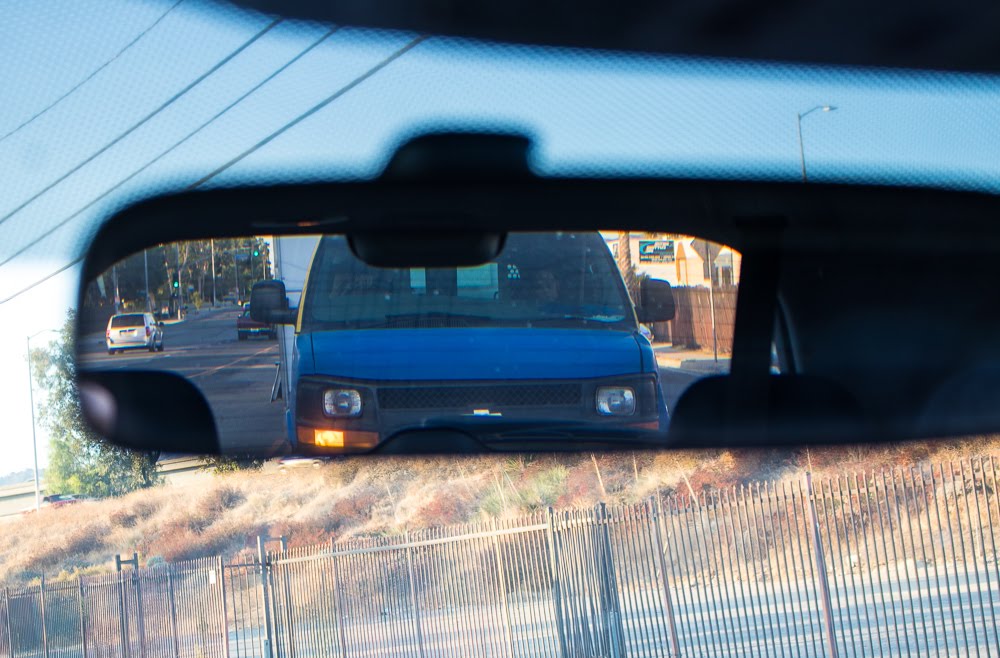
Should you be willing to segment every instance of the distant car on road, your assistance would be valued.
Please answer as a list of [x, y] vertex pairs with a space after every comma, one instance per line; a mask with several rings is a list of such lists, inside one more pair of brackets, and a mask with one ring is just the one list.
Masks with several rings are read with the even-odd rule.
[[61, 507], [81, 502], [82, 498], [74, 494], [56, 494], [43, 497], [42, 502], [42, 506], [53, 507]]
[[244, 305], [242, 314], [237, 319], [237, 332], [239, 341], [245, 340], [252, 336], [264, 336], [270, 340], [276, 339], [277, 334], [274, 326], [253, 320], [250, 316], [250, 304]]
[[164, 350], [163, 322], [157, 322], [152, 313], [127, 313], [112, 316], [109, 320], [106, 332], [106, 342], [108, 353], [113, 355], [122, 350], [146, 348], [151, 352]]

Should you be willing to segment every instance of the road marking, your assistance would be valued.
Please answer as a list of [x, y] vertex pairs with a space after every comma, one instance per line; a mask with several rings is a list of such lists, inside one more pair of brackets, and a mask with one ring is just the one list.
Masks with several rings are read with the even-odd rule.
[[271, 346], [268, 347], [248, 355], [243, 356], [228, 363], [213, 367], [189, 376], [192, 379], [207, 375], [213, 374], [221, 370], [235, 365], [246, 360], [259, 356], [270, 350]]

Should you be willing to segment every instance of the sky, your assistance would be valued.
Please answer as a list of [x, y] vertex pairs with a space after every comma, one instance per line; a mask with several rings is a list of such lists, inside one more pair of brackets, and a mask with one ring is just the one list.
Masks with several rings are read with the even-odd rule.
[[[667, 175], [799, 180], [800, 170], [796, 115], [818, 105], [835, 105], [836, 111], [811, 113], [801, 124], [810, 180], [872, 181], [1000, 190], [1000, 77], [789, 65], [508, 46], [438, 38], [423, 41], [313, 113], [294, 121], [408, 45], [415, 35], [344, 28], [285, 21], [221, 4], [171, 0], [37, 0], [7, 5], [0, 32], [0, 172], [0, 368], [6, 374], [0, 392], [0, 474], [31, 466], [32, 452], [25, 341], [43, 345], [74, 301], [79, 271], [73, 266], [17, 296], [12, 296], [80, 258], [101, 220], [128, 202], [160, 192], [184, 188], [217, 171], [205, 185], [230, 185], [242, 182], [369, 178], [378, 175], [395, 146], [411, 134], [442, 127], [518, 130], [533, 137], [532, 165], [542, 175]], [[39, 431], [39, 448], [44, 465], [48, 435]]]

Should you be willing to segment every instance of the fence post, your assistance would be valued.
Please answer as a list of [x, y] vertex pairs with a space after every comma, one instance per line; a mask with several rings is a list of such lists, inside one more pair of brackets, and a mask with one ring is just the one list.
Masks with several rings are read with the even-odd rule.
[[823, 612], [823, 619], [827, 637], [828, 658], [839, 658], [838, 649], [834, 632], [834, 625], [832, 613], [832, 599], [827, 575], [820, 531], [812, 482], [811, 471], [806, 471], [806, 481], [810, 515], [811, 532], [815, 553], [815, 560], [820, 591], [820, 601]]
[[410, 545], [410, 538], [409, 531], [405, 532], [407, 566], [409, 581], [411, 602], [415, 623], [418, 645], [418, 655], [423, 658], [424, 654], [424, 644], [418, 603], [416, 593], [416, 586], [414, 576], [412, 553], [412, 548]]
[[549, 560], [550, 576], [552, 584], [554, 613], [557, 630], [557, 638], [561, 658], [568, 658], [566, 642], [564, 621], [562, 607], [561, 586], [559, 572], [559, 556], [555, 533], [555, 514], [553, 508], [549, 507], [547, 511], [547, 535], [549, 551]]
[[138, 640], [140, 649], [140, 654], [141, 658], [146, 658], [146, 648], [144, 618], [142, 594], [141, 581], [139, 570], [138, 554], [134, 552], [131, 561], [133, 567], [132, 572], [132, 580], [136, 595], [137, 625]]
[[270, 606], [268, 586], [268, 576], [267, 555], [265, 545], [265, 538], [259, 535], [257, 539], [258, 549], [259, 570], [262, 595], [262, 605], [264, 612], [265, 640], [264, 638], [263, 658], [273, 658], [273, 638], [271, 612]]
[[498, 589], [500, 594], [505, 623], [504, 628], [505, 638], [508, 645], [509, 655], [513, 657], [515, 655], [512, 632], [512, 627], [509, 604], [507, 594], [506, 580], [504, 576], [504, 566], [498, 536], [498, 532], [497, 523], [495, 518], [491, 518], [492, 541], [495, 555], [497, 577], [498, 581]]
[[608, 639], [611, 658], [616, 658], [624, 655], [624, 630], [615, 572], [610, 534], [610, 524], [606, 504], [603, 500], [598, 506], [598, 515], [597, 524], [601, 537], [602, 545], [600, 551], [601, 561], [601, 605], [605, 614], [605, 631]]
[[[295, 654], [295, 642], [293, 626], [293, 608], [289, 574], [289, 570], [286, 566], [283, 578], [286, 616], [288, 655], [289, 658], [294, 658]], [[286, 536], [281, 536], [279, 539], [282, 553], [287, 555], [288, 548]], [[280, 572], [276, 570], [272, 570], [272, 577], [276, 580]]]
[[332, 537], [330, 541], [331, 549], [331, 563], [333, 576], [334, 604], [335, 613], [340, 645], [340, 652], [341, 658], [346, 658], [347, 654], [346, 649], [346, 638], [344, 624], [345, 618], [344, 618], [341, 594], [342, 583], [340, 578], [338, 561], [336, 551], [335, 541]]
[[87, 652], [86, 616], [85, 599], [85, 589], [82, 576], [78, 576], [79, 605], [80, 615], [80, 624], [82, 651], [82, 658], [87, 658]]
[[43, 654], [44, 658], [49, 658], [48, 636], [47, 631], [46, 608], [45, 585], [45, 575], [41, 573], [39, 586], [40, 610], [43, 648]]
[[223, 645], [223, 658], [230, 658], [229, 628], [228, 623], [228, 603], [225, 582], [225, 567], [223, 559], [220, 555], [217, 559], [217, 564], [219, 571], [219, 578], [221, 601], [221, 626]]
[[171, 634], [173, 642], [173, 654], [174, 658], [179, 658], [180, 652], [177, 625], [175, 595], [173, 581], [173, 566], [168, 564], [166, 577], [167, 579], [167, 589]]
[[123, 562], [128, 562], [122, 560], [120, 554], [115, 554], [115, 562], [117, 577], [117, 588], [119, 615], [119, 631], [121, 636], [122, 650], [122, 658], [128, 658], [130, 653], [130, 646], [128, 624], [125, 602], [125, 582], [122, 573], [122, 566]]
[[11, 617], [9, 588], [4, 586], [3, 594], [4, 595], [5, 621], [6, 634], [7, 638], [10, 658], [15, 658], [14, 641], [12, 633]]
[[[665, 554], [666, 548], [663, 541], [660, 519], [662, 518], [662, 505], [659, 494], [648, 501], [648, 510], [655, 529], [654, 536], [663, 581], [664, 603], [670, 636], [671, 657], [679, 658], [680, 654], [679, 640], [675, 615], [667, 572], [667, 567]], [[655, 498], [655, 508], [653, 503]]]

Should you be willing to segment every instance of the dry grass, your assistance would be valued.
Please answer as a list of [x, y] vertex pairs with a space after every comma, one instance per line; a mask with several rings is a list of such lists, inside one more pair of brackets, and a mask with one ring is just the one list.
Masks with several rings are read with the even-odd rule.
[[220, 475], [205, 474], [186, 483], [163, 486], [115, 499], [46, 510], [7, 521], [0, 536], [0, 583], [19, 583], [42, 574], [67, 578], [112, 567], [114, 554], [138, 552], [145, 561], [174, 561], [213, 555], [232, 555], [255, 545], [257, 534], [287, 535], [292, 546], [310, 545], [338, 538], [391, 534], [422, 527], [528, 514], [548, 507], [584, 507], [601, 502], [628, 503], [641, 501], [658, 491], [695, 493], [767, 479], [800, 477], [809, 461], [819, 476], [961, 459], [982, 455], [1000, 455], [1000, 437], [985, 437], [961, 442], [916, 443], [894, 446], [814, 449], [810, 451], [743, 451], [717, 450], [644, 453], [583, 454], [457, 458], [356, 458], [336, 461], [318, 469], [298, 469], [284, 475], [270, 464], [261, 470]]

